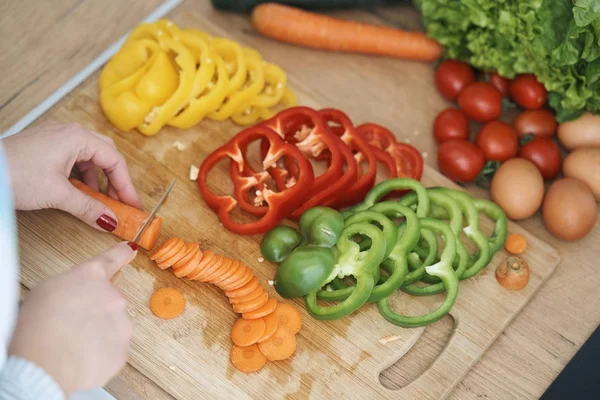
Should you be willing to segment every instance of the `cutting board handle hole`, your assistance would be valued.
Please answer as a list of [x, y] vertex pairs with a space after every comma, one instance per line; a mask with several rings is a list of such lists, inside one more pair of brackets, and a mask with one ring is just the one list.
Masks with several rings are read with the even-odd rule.
[[452, 316], [447, 315], [433, 325], [426, 328], [421, 336], [409, 351], [391, 365], [383, 370], [379, 375], [379, 382], [386, 388], [392, 390], [399, 390], [411, 383], [428, 370], [436, 360], [444, 351], [453, 335], [457, 324]]

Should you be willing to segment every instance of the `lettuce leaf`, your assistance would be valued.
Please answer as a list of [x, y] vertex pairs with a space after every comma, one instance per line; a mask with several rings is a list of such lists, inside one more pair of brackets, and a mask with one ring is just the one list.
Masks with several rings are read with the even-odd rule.
[[482, 70], [494, 70], [509, 79], [520, 73], [533, 73], [549, 92], [549, 105], [556, 110], [559, 121], [576, 118], [585, 110], [600, 114], [600, 2], [596, 0], [415, 0], [421, 12], [429, 35], [435, 38], [445, 47], [447, 57], [461, 59]]

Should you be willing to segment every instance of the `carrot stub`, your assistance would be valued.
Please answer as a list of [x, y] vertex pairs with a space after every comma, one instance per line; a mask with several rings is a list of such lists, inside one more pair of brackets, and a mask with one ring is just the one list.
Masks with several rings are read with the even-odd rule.
[[[125, 204], [99, 192], [94, 190], [80, 181], [75, 179], [68, 179], [77, 189], [106, 205], [115, 215], [117, 219], [117, 228], [111, 233], [114, 235], [125, 240], [132, 241], [148, 217], [150, 213]], [[147, 250], [149, 250], [153, 248], [159, 236], [162, 223], [161, 217], [155, 216], [145, 229], [138, 241], [139, 246]]]
[[230, 360], [237, 369], [243, 372], [249, 373], [258, 371], [266, 364], [266, 358], [260, 351], [257, 345], [255, 344], [250, 346], [245, 347], [233, 346], [230, 355]]
[[505, 249], [510, 253], [514, 255], [518, 255], [524, 253], [526, 249], [527, 245], [527, 240], [524, 235], [520, 234], [509, 234], [505, 242]]
[[258, 341], [260, 343], [271, 338], [276, 331], [278, 327], [278, 320], [274, 313], [272, 313], [267, 315], [262, 318], [264, 321], [266, 326], [265, 331], [263, 335]]
[[283, 360], [292, 356], [296, 348], [296, 337], [294, 333], [286, 327], [279, 325], [275, 333], [268, 339], [258, 344], [260, 351], [268, 360], [273, 361]]
[[234, 344], [241, 347], [249, 346], [257, 342], [265, 334], [266, 325], [263, 319], [247, 320], [240, 318], [234, 324], [231, 331], [231, 338]]
[[258, 32], [270, 38], [306, 47], [337, 51], [370, 54], [395, 57], [412, 60], [435, 61], [441, 56], [443, 49], [440, 44], [423, 33], [407, 31], [389, 27], [380, 26], [335, 18], [280, 4], [267, 3], [256, 6], [252, 14], [252, 24]]
[[163, 319], [168, 319], [175, 318], [183, 312], [185, 307], [185, 298], [181, 292], [174, 288], [169, 287], [165, 288], [161, 288], [154, 292], [150, 299], [150, 308], [154, 315]]
[[302, 326], [302, 315], [295, 306], [288, 304], [279, 303], [276, 308], [274, 312], [275, 316], [278, 318], [278, 322], [280, 326], [284, 326], [291, 330], [295, 334], [299, 332]]
[[250, 320], [260, 318], [261, 318], [274, 312], [276, 308], [278, 303], [275, 298], [270, 298], [265, 305], [256, 310], [242, 314], [242, 318]]

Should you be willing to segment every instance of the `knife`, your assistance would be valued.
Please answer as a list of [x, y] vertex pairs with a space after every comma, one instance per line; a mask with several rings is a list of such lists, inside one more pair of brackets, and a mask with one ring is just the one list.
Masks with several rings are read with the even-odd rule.
[[137, 243], [142, 234], [144, 230], [160, 208], [166, 199], [169, 193], [175, 184], [177, 180], [173, 180], [170, 185], [169, 185], [156, 205], [132, 241], [132, 242]]

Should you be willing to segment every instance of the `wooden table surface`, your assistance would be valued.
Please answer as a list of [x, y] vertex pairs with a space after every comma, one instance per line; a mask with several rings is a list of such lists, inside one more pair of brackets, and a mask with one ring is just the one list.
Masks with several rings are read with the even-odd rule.
[[[478, 398], [538, 398], [600, 323], [600, 289], [600, 272], [597, 261], [600, 257], [600, 228], [598, 224], [589, 236], [577, 243], [565, 243], [551, 236], [545, 229], [539, 214], [519, 224], [556, 248], [562, 259], [554, 275], [498, 339], [452, 394], [451, 398], [463, 399]], [[5, 130], [150, 13], [162, 1], [158, 0], [131, 0], [125, 3], [114, 0], [58, 0], [50, 2], [8, 0], [0, 3], [0, 69], [4, 73], [0, 85], [0, 132]], [[387, 122], [402, 117], [400, 137], [418, 147], [426, 157], [426, 164], [436, 167], [436, 150], [430, 134], [431, 121], [436, 112], [447, 105], [443, 100], [413, 93], [391, 93], [386, 81], [365, 71], [365, 80], [351, 82], [364, 105], [371, 98], [370, 107], [382, 104], [376, 115], [387, 115]], [[127, 367], [107, 385], [107, 390], [119, 399], [166, 399], [170, 397], [151, 381], [131, 366]], [[417, 30], [422, 28], [418, 15], [410, 6], [396, 6], [363, 11], [334, 12], [338, 16]], [[384, 381], [393, 386], [403, 384], [395, 378], [399, 370], [413, 364], [410, 358], [429, 357], [433, 360], [432, 343], [441, 348], [450, 332], [451, 322], [443, 320], [432, 329], [426, 329], [422, 342], [414, 347], [408, 355], [383, 374]], [[420, 76], [399, 76], [395, 87], [401, 87], [401, 79], [419, 79], [431, 86], [431, 67], [425, 65]], [[322, 78], [324, 83], [320, 89], [335, 98], [336, 88], [334, 79], [327, 87], [327, 80]], [[315, 80], [325, 70], [333, 71], [332, 65], [323, 65], [323, 69], [305, 72], [307, 77], [314, 73]], [[350, 113], [353, 99], [342, 96], [345, 104], [339, 107]], [[429, 350], [426, 354], [418, 352], [426, 344]], [[380, 103], [382, 97], [394, 103]], [[243, 24], [243, 16], [227, 16], [240, 19]], [[193, 0], [199, 4], [208, 0]]]

